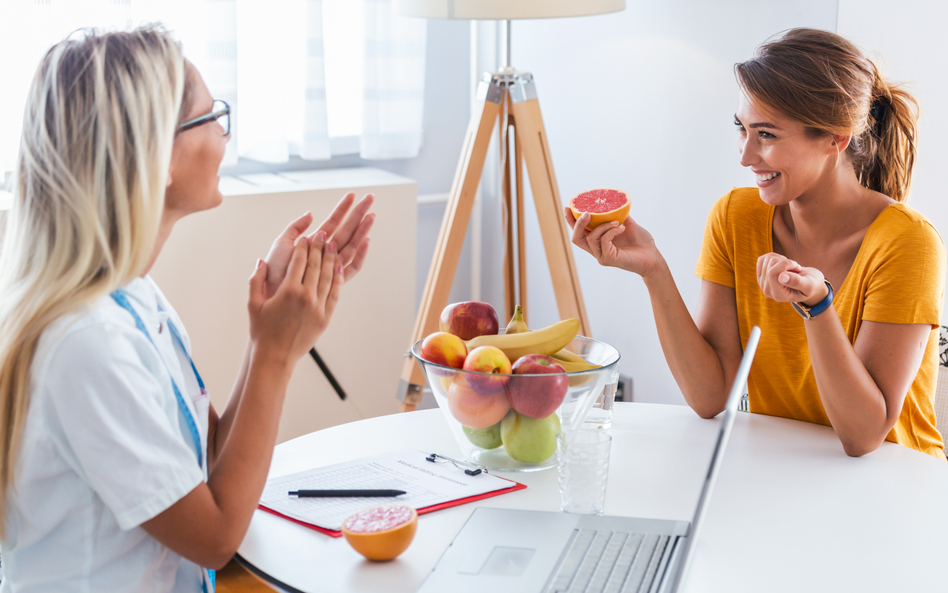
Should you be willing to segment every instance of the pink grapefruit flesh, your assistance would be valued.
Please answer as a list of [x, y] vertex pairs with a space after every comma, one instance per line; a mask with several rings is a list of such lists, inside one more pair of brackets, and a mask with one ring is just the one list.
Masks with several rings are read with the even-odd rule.
[[591, 231], [602, 224], [614, 221], [621, 225], [630, 213], [630, 200], [627, 192], [614, 189], [602, 188], [584, 191], [571, 198], [568, 205], [575, 219], [579, 218], [584, 212], [588, 212], [591, 218], [585, 229]]

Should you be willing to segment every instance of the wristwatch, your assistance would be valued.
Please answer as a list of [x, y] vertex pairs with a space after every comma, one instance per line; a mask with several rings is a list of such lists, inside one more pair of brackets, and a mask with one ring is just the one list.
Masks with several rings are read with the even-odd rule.
[[812, 319], [812, 318], [826, 310], [832, 304], [834, 293], [832, 285], [828, 280], [824, 280], [825, 283], [828, 290], [828, 293], [824, 299], [812, 307], [809, 307], [801, 303], [795, 302], [791, 302], [791, 304], [796, 311], [806, 320]]

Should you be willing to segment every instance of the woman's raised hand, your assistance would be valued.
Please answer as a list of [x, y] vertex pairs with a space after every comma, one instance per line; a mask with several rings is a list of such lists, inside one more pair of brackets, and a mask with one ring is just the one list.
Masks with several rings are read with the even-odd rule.
[[803, 303], [810, 307], [817, 304], [826, 297], [827, 289], [824, 283], [824, 276], [820, 270], [801, 266], [796, 262], [776, 253], [768, 253], [759, 257], [757, 263], [757, 277], [758, 283], [764, 295], [778, 302], [794, 302]]
[[593, 255], [601, 265], [615, 267], [636, 273], [644, 277], [656, 268], [661, 257], [650, 234], [629, 217], [620, 225], [614, 222], [602, 224], [591, 231], [586, 230], [591, 215], [583, 213], [577, 221], [568, 206], [564, 210], [566, 221], [572, 229], [572, 243]]
[[[349, 192], [337, 205], [330, 215], [308, 238], [314, 241], [318, 232], [323, 232], [327, 240], [331, 240], [337, 248], [337, 256], [344, 266], [343, 281], [351, 280], [361, 268], [365, 260], [369, 245], [368, 235], [376, 216], [367, 212], [374, 201], [374, 195], [368, 194], [352, 209], [356, 194]], [[273, 243], [265, 259], [268, 269], [266, 280], [266, 293], [268, 297], [274, 294], [285, 276], [296, 242], [311, 225], [313, 218], [311, 213], [307, 212], [289, 225]]]
[[256, 347], [261, 346], [287, 362], [293, 363], [308, 351], [327, 327], [336, 305], [344, 279], [343, 264], [333, 242], [327, 242], [325, 233], [319, 230], [312, 240], [302, 237], [293, 248], [284, 278], [272, 295], [267, 294], [268, 263], [258, 259], [257, 268], [250, 280], [249, 311], [251, 340]]

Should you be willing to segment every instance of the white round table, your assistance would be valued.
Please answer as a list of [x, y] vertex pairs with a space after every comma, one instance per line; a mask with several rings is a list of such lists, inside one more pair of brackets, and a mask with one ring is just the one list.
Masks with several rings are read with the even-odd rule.
[[[945, 591], [948, 585], [948, 463], [889, 442], [861, 459], [846, 456], [832, 428], [742, 412], [737, 418], [710, 505], [684, 592]], [[333, 538], [259, 510], [255, 513], [237, 559], [258, 575], [286, 590], [340, 592], [415, 592], [476, 506], [559, 511], [556, 469], [533, 473], [497, 474], [527, 484], [527, 489], [419, 516], [417, 535], [409, 549], [393, 562], [375, 563], [365, 560], [341, 538]], [[605, 514], [691, 521], [721, 419], [701, 420], [686, 406], [618, 402], [613, 419], [613, 444]], [[374, 418], [325, 429], [276, 446], [269, 476], [277, 476], [385, 452], [411, 448], [457, 457], [461, 454], [439, 409]]]

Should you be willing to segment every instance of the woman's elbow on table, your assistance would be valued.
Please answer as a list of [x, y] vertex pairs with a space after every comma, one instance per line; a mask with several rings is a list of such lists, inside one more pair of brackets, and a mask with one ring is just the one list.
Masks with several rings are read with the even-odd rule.
[[725, 407], [726, 401], [722, 402], [708, 401], [698, 401], [685, 398], [690, 408], [702, 419], [712, 419], [724, 411]]
[[856, 439], [844, 438], [839, 435], [844, 452], [851, 457], [861, 457], [874, 451], [880, 447], [884, 439]]
[[226, 566], [236, 554], [240, 541], [233, 545], [226, 544], [221, 546], [217, 549], [209, 552], [206, 557], [199, 560], [192, 559], [196, 564], [212, 570], [220, 570]]
[[227, 564], [236, 553], [245, 535], [253, 508], [227, 512], [217, 504], [206, 484], [201, 484], [184, 497], [153, 518], [143, 523], [141, 527], [158, 541], [179, 555], [203, 567], [217, 569]]

